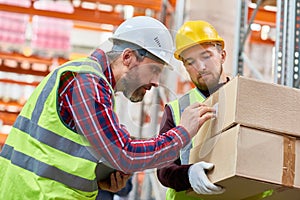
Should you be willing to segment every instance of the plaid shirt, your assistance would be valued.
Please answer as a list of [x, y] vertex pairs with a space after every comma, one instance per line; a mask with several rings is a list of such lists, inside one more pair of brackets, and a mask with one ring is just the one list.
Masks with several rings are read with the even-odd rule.
[[[72, 72], [65, 72], [60, 79], [60, 85], [58, 90], [59, 96], [59, 111], [62, 118], [66, 125], [76, 132], [83, 134], [94, 148], [93, 153], [97, 159], [106, 160], [116, 169], [129, 173], [146, 169], [160, 167], [167, 165], [179, 156], [179, 150], [189, 142], [189, 136], [185, 129], [179, 126], [159, 135], [155, 138], [144, 140], [135, 140], [131, 139], [129, 134], [124, 126], [120, 125], [116, 114], [113, 110], [113, 93], [106, 81], [102, 78], [93, 74], [89, 73], [76, 74]], [[113, 87], [115, 86], [115, 81], [110, 67], [107, 60], [106, 56], [102, 50], [96, 49], [90, 57], [99, 63], [109, 84]]]

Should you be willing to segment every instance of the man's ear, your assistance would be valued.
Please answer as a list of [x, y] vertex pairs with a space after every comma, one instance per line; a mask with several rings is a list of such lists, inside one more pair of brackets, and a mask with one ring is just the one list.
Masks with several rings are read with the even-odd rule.
[[133, 52], [130, 48], [126, 48], [124, 51], [123, 49], [122, 58], [123, 65], [128, 66], [130, 66], [130, 63], [134, 61], [133, 60], [135, 56]]
[[227, 55], [226, 51], [223, 49], [221, 53], [222, 61], [222, 65], [224, 63]]

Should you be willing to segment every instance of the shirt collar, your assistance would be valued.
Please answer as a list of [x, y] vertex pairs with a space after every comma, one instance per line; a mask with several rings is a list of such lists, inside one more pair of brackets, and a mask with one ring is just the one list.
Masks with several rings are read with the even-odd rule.
[[221, 87], [226, 84], [226, 83], [230, 81], [230, 78], [228, 77], [226, 77], [226, 81], [222, 83], [220, 83], [210, 90], [201, 90], [198, 88], [197, 88], [206, 98], [208, 97], [216, 91]]
[[109, 63], [106, 55], [104, 51], [98, 48], [89, 56], [89, 57], [99, 63], [105, 76], [113, 88], [115, 87], [116, 83], [115, 84], [115, 79], [112, 72], [111, 67]]

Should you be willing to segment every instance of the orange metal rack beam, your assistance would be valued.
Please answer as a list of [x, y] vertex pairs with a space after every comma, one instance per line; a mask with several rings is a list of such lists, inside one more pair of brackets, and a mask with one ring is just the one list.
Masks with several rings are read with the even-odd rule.
[[[81, 7], [74, 7], [74, 13], [65, 13], [53, 11], [45, 10], [40, 10], [33, 7], [33, 0], [29, 8], [19, 6], [0, 3], [0, 10], [10, 12], [20, 13], [32, 15], [36, 15], [49, 17], [60, 18], [74, 21], [76, 25], [80, 28], [93, 29], [97, 29], [97, 27], [90, 25], [84, 25], [75, 22], [86, 22], [100, 24], [108, 24], [112, 25], [117, 26], [124, 21], [123, 14], [118, 12], [112, 11], [113, 12], [102, 11], [94, 9], [85, 9]], [[86, 0], [81, 2], [81, 3], [85, 2], [89, 2], [105, 4], [114, 6], [117, 5], [130, 5], [136, 8], [146, 9], [150, 9], [156, 11], [161, 11], [162, 7], [162, 0], [145, 1], [135, 0]], [[171, 5], [175, 4], [174, 0], [171, 3]], [[100, 28], [97, 30], [106, 31]]]
[[83, 2], [91, 2], [111, 5], [130, 5], [134, 7], [146, 9], [151, 9], [156, 11], [160, 11], [162, 7], [162, 1], [163, 0], [142, 1], [144, 0], [83, 0]]
[[[254, 20], [254, 22], [259, 24], [272, 26], [275, 27], [276, 25], [276, 13], [275, 11], [271, 11], [263, 9], [264, 8], [259, 8], [259, 9], [256, 14], [256, 16]], [[254, 11], [254, 8], [248, 7], [248, 20], [250, 19]]]
[[15, 121], [17, 117], [18, 113], [9, 112], [5, 111], [0, 111], [0, 118], [3, 122], [4, 125], [13, 125], [13, 124]]
[[19, 13], [34, 15], [44, 16], [49, 17], [60, 18], [70, 20], [88, 22], [96, 23], [101, 24], [107, 24], [118, 25], [122, 22], [124, 21], [124, 20], [120, 13], [113, 12], [109, 12], [97, 10], [84, 9], [79, 7], [79, 8], [74, 7], [74, 12], [72, 13], [65, 13], [53, 11], [45, 10], [39, 10], [34, 8], [32, 4], [29, 8], [19, 6], [11, 5], [0, 3], [0, 10], [3, 11]]
[[[276, 25], [276, 12], [263, 9], [263, 7], [260, 7], [257, 12], [253, 22], [262, 25], [268, 25], [271, 27], [275, 27]], [[275, 42], [269, 39], [265, 40], [262, 40], [260, 34], [261, 34], [260, 31], [252, 31], [250, 34], [250, 42], [257, 43], [273, 45], [275, 44]], [[254, 11], [254, 8], [248, 7], [248, 21], [249, 21]]]
[[[1, 61], [0, 66], [0, 71], [16, 73], [23, 74], [27, 74], [41, 76], [46, 76], [50, 71], [49, 67], [54, 63], [54, 59], [50, 58], [45, 58], [32, 55], [33, 56], [26, 56], [22, 54], [18, 53], [12, 53], [0, 52], [0, 57]], [[23, 63], [21, 62], [26, 62], [30, 64], [31, 65], [35, 63], [38, 64], [42, 64], [47, 66], [47, 70], [34, 70], [30, 67], [29, 69], [25, 69], [20, 67], [20, 63]], [[12, 60], [18, 63], [18, 66], [14, 67], [7, 66], [5, 63], [5, 60]], [[55, 62], [57, 62], [59, 66], [60, 65], [68, 61], [68, 59], [60, 58], [56, 58]]]
[[7, 139], [8, 134], [6, 134], [0, 133], [0, 149], [1, 151], [1, 146], [5, 143], [6, 137]]

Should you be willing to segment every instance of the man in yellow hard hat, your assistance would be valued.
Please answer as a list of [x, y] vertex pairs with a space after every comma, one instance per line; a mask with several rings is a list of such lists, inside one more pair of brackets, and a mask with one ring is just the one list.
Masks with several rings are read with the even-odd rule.
[[[180, 117], [185, 108], [195, 102], [203, 102], [207, 97], [229, 81], [229, 77], [225, 75], [222, 64], [224, 63], [226, 56], [226, 52], [224, 49], [224, 41], [213, 26], [207, 22], [199, 20], [197, 21], [186, 21], [178, 31], [175, 38], [176, 44], [176, 50], [174, 54], [175, 58], [182, 61], [192, 81], [196, 87], [191, 90], [178, 99], [171, 102], [166, 105], [161, 126], [160, 133], [175, 127], [179, 123]], [[168, 166], [157, 170], [158, 180], [165, 186], [169, 188], [166, 195], [166, 200], [178, 200], [199, 199], [195, 197], [187, 196], [185, 190], [192, 188], [196, 193], [203, 194], [220, 194], [224, 192], [224, 189], [210, 182], [205, 172], [212, 169], [214, 165], [203, 161], [193, 164], [188, 164], [189, 158], [189, 154], [192, 144], [181, 152], [180, 158]]]

